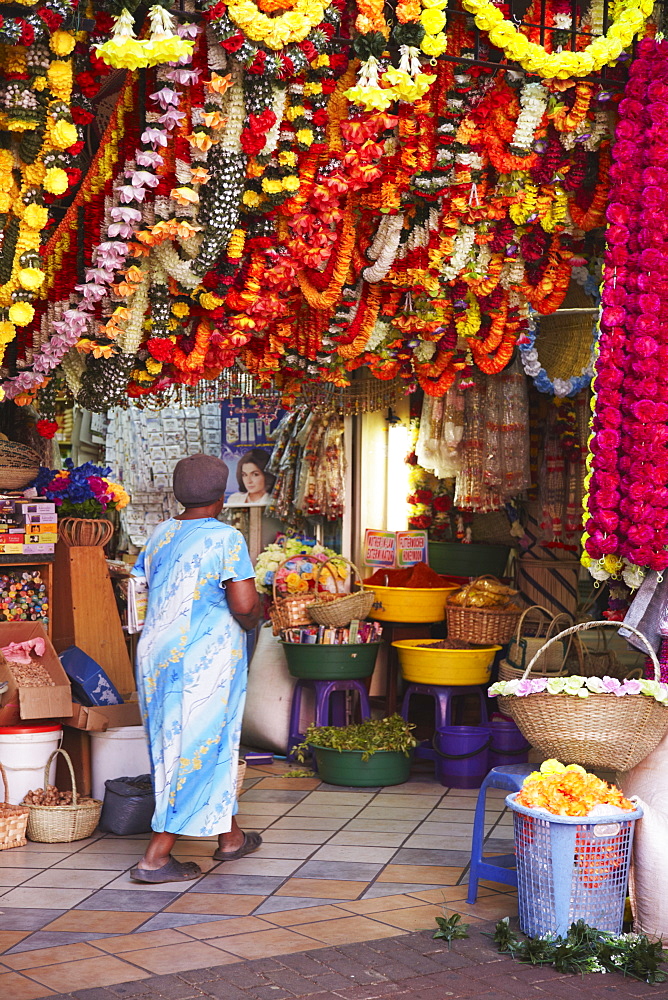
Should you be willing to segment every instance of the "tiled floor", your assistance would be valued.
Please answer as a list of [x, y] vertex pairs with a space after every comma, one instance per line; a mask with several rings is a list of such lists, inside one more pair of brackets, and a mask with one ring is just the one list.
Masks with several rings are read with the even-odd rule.
[[[128, 872], [143, 852], [144, 838], [121, 838], [102, 834], [71, 844], [33, 844], [0, 853], [0, 997], [30, 1000], [69, 990], [133, 982], [145, 977], [394, 936], [431, 927], [443, 910], [461, 912], [472, 924], [516, 913], [516, 894], [506, 886], [481, 882], [477, 904], [466, 904], [466, 872], [477, 791], [446, 790], [427, 772], [415, 773], [409, 783], [384, 789], [350, 789], [324, 785], [316, 778], [285, 778], [286, 765], [277, 763], [269, 767], [249, 769], [238, 817], [243, 828], [261, 830], [264, 843], [256, 853], [237, 862], [213, 862], [214, 841], [182, 838], [174, 854], [180, 860], [196, 860], [204, 874], [194, 882], [148, 886], [132, 882]], [[512, 820], [503, 810], [503, 792], [488, 792], [487, 851], [505, 853], [512, 847]]]

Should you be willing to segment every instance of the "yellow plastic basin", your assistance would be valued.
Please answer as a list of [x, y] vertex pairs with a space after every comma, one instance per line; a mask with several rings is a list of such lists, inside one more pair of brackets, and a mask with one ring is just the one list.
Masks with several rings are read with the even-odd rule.
[[414, 683], [438, 685], [480, 685], [489, 683], [495, 654], [501, 647], [497, 645], [470, 650], [444, 649], [428, 649], [425, 644], [436, 644], [440, 640], [416, 639], [396, 641], [392, 644], [398, 649], [399, 662], [403, 678], [407, 681]]
[[375, 600], [368, 617], [378, 620], [405, 623], [416, 623], [439, 622], [445, 620], [445, 606], [447, 595], [460, 588], [456, 585], [446, 586], [442, 588], [414, 588], [381, 586], [364, 583], [364, 589], [374, 591]]

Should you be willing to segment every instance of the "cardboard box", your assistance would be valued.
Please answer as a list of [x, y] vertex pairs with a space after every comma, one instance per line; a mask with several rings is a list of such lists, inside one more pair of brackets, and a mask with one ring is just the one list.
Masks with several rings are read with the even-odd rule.
[[19, 533], [2, 532], [0, 535], [0, 544], [23, 544], [26, 539], [24, 535]]
[[18, 693], [19, 711], [21, 719], [59, 718], [71, 713], [71, 688], [69, 680], [64, 670], [43, 626], [34, 622], [0, 622], [0, 648], [4, 648], [13, 642], [21, 642], [39, 637], [45, 641], [45, 651], [40, 660], [55, 683], [55, 686], [43, 687], [22, 687], [16, 680], [6, 659], [0, 653], [0, 681], [7, 681], [10, 687], [2, 696], [0, 705], [5, 706], [14, 702]]
[[56, 509], [55, 503], [47, 501], [40, 502], [24, 500], [16, 500], [14, 510], [23, 517], [30, 515], [38, 514], [42, 515], [47, 514], [56, 515]]
[[17, 544], [13, 543], [9, 544], [1, 543], [0, 546], [0, 554], [24, 554], [24, 544]]
[[43, 530], [47, 529], [55, 531], [57, 530], [57, 517], [49, 514], [26, 514], [24, 519], [26, 524], [31, 526], [30, 531], [38, 530], [35, 526], [36, 525], [44, 525], [44, 528], [39, 529]]
[[128, 726], [141, 725], [142, 721], [138, 702], [129, 702], [118, 705], [88, 707], [72, 702], [72, 715], [61, 718], [61, 723], [72, 728], [87, 731], [105, 731], [109, 728], [115, 728]]
[[21, 537], [21, 540], [26, 544], [44, 544], [55, 545], [58, 540], [58, 534], [56, 533], [36, 532], [38, 533], [31, 533]]
[[25, 543], [22, 547], [22, 553], [25, 555], [34, 555], [53, 554], [55, 551], [55, 546], [53, 543], [49, 544], [43, 543], [34, 544], [30, 543]]

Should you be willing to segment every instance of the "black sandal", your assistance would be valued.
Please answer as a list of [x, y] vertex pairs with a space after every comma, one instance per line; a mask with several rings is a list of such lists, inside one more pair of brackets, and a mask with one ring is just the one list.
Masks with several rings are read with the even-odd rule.
[[132, 879], [139, 882], [155, 884], [159, 883], [176, 882], [192, 880], [203, 874], [201, 868], [193, 862], [179, 862], [170, 855], [168, 861], [160, 868], [156, 870], [142, 869], [138, 867], [131, 869], [130, 874]]
[[213, 859], [217, 861], [232, 861], [237, 860], [257, 850], [262, 845], [262, 839], [259, 833], [251, 831], [244, 834], [244, 842], [236, 851], [230, 852], [225, 852], [218, 849], [213, 855]]

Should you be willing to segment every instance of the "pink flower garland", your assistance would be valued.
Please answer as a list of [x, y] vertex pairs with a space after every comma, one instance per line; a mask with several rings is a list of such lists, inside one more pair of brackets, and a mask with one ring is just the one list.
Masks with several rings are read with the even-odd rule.
[[587, 554], [613, 575], [624, 568], [626, 580], [639, 566], [661, 572], [668, 567], [668, 276], [668, 169], [664, 166], [668, 161], [668, 42], [645, 39], [640, 45], [623, 99], [613, 149], [604, 280], [602, 295], [601, 332], [595, 382], [596, 398], [588, 463], [591, 472], [584, 543]]

